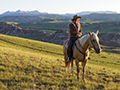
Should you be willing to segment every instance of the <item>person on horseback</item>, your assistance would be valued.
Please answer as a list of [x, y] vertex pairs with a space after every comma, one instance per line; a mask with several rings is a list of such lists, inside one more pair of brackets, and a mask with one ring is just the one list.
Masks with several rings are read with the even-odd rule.
[[74, 15], [72, 20], [70, 21], [72, 21], [69, 25], [70, 35], [70, 39], [68, 43], [67, 56], [67, 61], [70, 62], [72, 57], [72, 47], [74, 43], [77, 39], [81, 37], [82, 33], [81, 26], [79, 22], [82, 17], [78, 15]]

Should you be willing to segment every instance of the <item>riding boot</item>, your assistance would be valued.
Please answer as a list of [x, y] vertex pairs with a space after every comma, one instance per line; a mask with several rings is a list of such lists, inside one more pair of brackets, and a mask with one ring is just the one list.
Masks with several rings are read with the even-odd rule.
[[68, 49], [67, 52], [67, 61], [70, 62], [71, 60], [71, 50]]

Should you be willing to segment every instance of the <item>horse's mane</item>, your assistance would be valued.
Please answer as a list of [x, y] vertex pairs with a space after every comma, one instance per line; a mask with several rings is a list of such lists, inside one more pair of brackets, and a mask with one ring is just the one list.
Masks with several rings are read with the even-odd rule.
[[85, 43], [89, 36], [89, 34], [85, 34], [85, 35], [78, 39], [82, 46], [84, 43]]
[[86, 34], [80, 38], [79, 41], [81, 41], [81, 42], [88, 37], [89, 37], [89, 34]]
[[[88, 34], [86, 34], [83, 36], [79, 39], [78, 38], [79, 42], [81, 42], [83, 44], [84, 44], [90, 35]], [[97, 36], [93, 31], [92, 34], [93, 35]]]

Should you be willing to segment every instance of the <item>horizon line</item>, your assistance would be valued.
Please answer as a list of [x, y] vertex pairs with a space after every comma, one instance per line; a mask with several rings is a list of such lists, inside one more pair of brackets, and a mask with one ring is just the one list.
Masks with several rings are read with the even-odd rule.
[[72, 12], [60, 13], [55, 12], [57, 13], [53, 12], [55, 13], [47, 12], [43, 11], [45, 12], [42, 11], [42, 12], [38, 10], [21, 10], [20, 9], [13, 11], [14, 10], [9, 10], [2, 13], [0, 13], [0, 15], [4, 13], [9, 11], [10, 12], [23, 11], [23, 12], [32, 11], [37, 11], [41, 13], [56, 14], [75, 14], [83, 12], [102, 12], [100, 13], [104, 12], [108, 12], [106, 11], [115, 13], [120, 14], [116, 11], [104, 10], [102, 11], [103, 10], [95, 11], [84, 11], [76, 12]]

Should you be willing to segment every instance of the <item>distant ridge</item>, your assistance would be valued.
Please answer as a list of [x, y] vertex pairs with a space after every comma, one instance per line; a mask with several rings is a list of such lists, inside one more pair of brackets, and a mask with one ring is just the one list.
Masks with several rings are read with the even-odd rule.
[[[61, 15], [60, 14], [49, 14], [47, 12], [39, 12], [40, 11], [34, 10], [34, 11], [21, 11], [21, 10], [17, 10], [17, 11], [8, 11], [0, 15], [1, 18], [3, 19], [0, 19], [0, 21], [7, 21], [8, 20], [8, 21], [11, 21], [11, 20], [9, 20], [10, 19], [14, 17], [16, 18], [17, 17], [17, 19], [19, 19], [19, 16], [22, 16], [23, 17], [25, 16], [26, 19], [26, 15], [27, 17], [34, 18], [33, 21], [36, 21], [36, 20], [34, 20], [34, 19], [40, 20], [39, 19], [42, 20], [43, 18], [55, 18], [55, 19], [71, 19], [68, 17], [67, 16]], [[28, 19], [29, 22], [29, 19]], [[10, 18], [8, 19], [8, 18]], [[7, 18], [7, 19], [6, 18]]]
[[83, 19], [89, 19], [93, 21], [119, 21], [120, 19], [120, 14], [114, 14], [100, 13], [91, 13], [93, 14], [85, 15], [84, 14]]
[[36, 10], [32, 11], [24, 11], [18, 10], [16, 11], [9, 11], [5, 12], [2, 14], [0, 15], [3, 16], [17, 16], [15, 15], [19, 16], [23, 15], [24, 16], [30, 15], [33, 16], [43, 14], [49, 14], [45, 12], [46, 13], [42, 13]]
[[42, 13], [36, 10], [32, 11], [24, 11], [19, 10], [15, 11], [14, 12], [12, 11], [8, 11], [0, 15], [0, 21], [8, 21], [21, 22], [26, 21], [24, 22], [35, 21], [40, 21], [47, 18], [47, 19], [51, 18], [58, 19], [71, 19], [68, 17], [63, 15], [57, 14], [49, 14], [46, 12], [42, 12]]
[[[40, 12], [36, 10], [32, 11], [24, 11], [18, 10], [16, 11], [7, 11], [0, 15], [1, 16], [14, 16], [19, 15], [17, 16], [24, 15], [22, 16], [28, 15], [32, 15], [32, 16], [44, 14], [50, 14], [46, 12]], [[73, 13], [59, 14], [57, 15], [64, 15], [70, 17], [76, 14], [83, 16], [84, 15], [88, 15], [92, 13], [98, 13], [111, 14], [119, 14], [115, 11], [81, 11], [83, 12]]]
[[119, 14], [115, 11], [81, 11], [83, 12], [73, 13], [67, 13], [63, 15], [68, 16], [71, 18], [73, 17], [73, 15], [77, 14], [81, 16], [88, 15], [92, 14], [92, 13], [105, 14]]
[[82, 16], [82, 20], [88, 20], [88, 19], [92, 21], [96, 20], [99, 21], [116, 21], [120, 20], [120, 14], [114, 11], [84, 11], [76, 13], [72, 13], [60, 14], [50, 14], [46, 12], [40, 12], [36, 10], [32, 11], [24, 11], [19, 10], [15, 11], [8, 11], [0, 15], [0, 21], [5, 21], [20, 22], [34, 22], [38, 21], [36, 22], [46, 19], [52, 19], [50, 18], [55, 19], [62, 19], [60, 20], [65, 19], [69, 20], [72, 19], [75, 14], [77, 14], [81, 16]]

